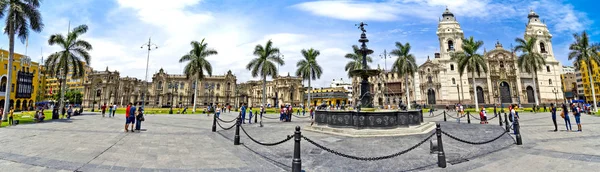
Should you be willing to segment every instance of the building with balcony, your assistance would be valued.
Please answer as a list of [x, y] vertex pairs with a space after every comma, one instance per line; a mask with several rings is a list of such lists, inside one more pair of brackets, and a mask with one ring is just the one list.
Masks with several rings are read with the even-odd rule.
[[[67, 85], [66, 89], [69, 90], [75, 90], [81, 92], [83, 95], [84, 89], [84, 83], [87, 81], [88, 77], [89, 79], [88, 74], [92, 72], [93, 69], [84, 62], [80, 62], [83, 63], [84, 69], [83, 77], [73, 77], [71, 71], [69, 71], [66, 77], [66, 81]], [[45, 80], [44, 91], [43, 91], [46, 98], [51, 97], [55, 94], [59, 94], [60, 88], [60, 81], [56, 76], [52, 76], [45, 74], [44, 73]]]
[[[561, 74], [561, 81], [562, 89], [564, 93], [564, 96], [565, 100], [570, 101], [576, 99], [578, 99], [577, 88], [577, 81], [578, 83], [576, 71], [572, 66], [563, 66], [563, 71]], [[580, 80], [581, 79], [581, 75], [579, 75]]]
[[15, 110], [32, 110], [35, 105], [35, 103], [38, 92], [40, 81], [40, 67], [38, 63], [32, 62], [30, 57], [15, 53], [14, 56], [12, 69], [13, 69], [11, 80], [11, 89], [7, 90], [6, 85], [8, 81], [8, 71], [9, 67], [8, 64], [9, 52], [5, 50], [0, 50], [0, 61], [3, 67], [0, 67], [0, 73], [1, 77], [0, 82], [0, 106], [4, 106], [5, 100], [6, 102], [5, 95], [6, 91], [10, 91], [10, 106], [15, 108]]
[[579, 64], [579, 72], [581, 79], [581, 81], [580, 81], [583, 93], [582, 92], [583, 97], [582, 100], [584, 100], [589, 103], [593, 103], [593, 99], [592, 94], [593, 94], [590, 81], [590, 77], [593, 77], [594, 86], [596, 101], [600, 101], [600, 68], [596, 62], [592, 61], [591, 64], [591, 70], [592, 71], [588, 70], [588, 64], [587, 64], [583, 62]]
[[[348, 90], [342, 87], [330, 87], [326, 88], [321, 88], [310, 90], [311, 94], [311, 100], [310, 105], [313, 106], [318, 106], [323, 104], [328, 105], [333, 107], [349, 105]], [[308, 89], [304, 95], [304, 100], [308, 100]]]
[[[282, 105], [289, 104], [295, 106], [299, 106], [303, 101], [304, 94], [303, 96], [304, 89], [301, 77], [290, 76], [288, 72], [286, 76], [275, 76], [271, 81], [267, 81], [266, 86], [266, 102], [267, 106], [274, 107]], [[245, 103], [251, 107], [259, 107], [262, 103], [262, 99], [263, 85], [262, 81], [258, 80], [259, 81], [250, 81], [243, 83], [239, 84], [240, 90], [237, 92], [239, 97], [239, 103]]]

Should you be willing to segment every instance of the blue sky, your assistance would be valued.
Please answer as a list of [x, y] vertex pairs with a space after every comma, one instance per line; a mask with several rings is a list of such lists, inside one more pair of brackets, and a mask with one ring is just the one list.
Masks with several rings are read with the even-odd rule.
[[[472, 36], [484, 42], [487, 49], [492, 49], [497, 40], [508, 48], [515, 38], [523, 36], [529, 10], [533, 9], [548, 26], [553, 37], [552, 41], [556, 57], [565, 65], [572, 65], [567, 59], [568, 45], [573, 41], [572, 34], [587, 29], [594, 42], [599, 42], [600, 36], [599, 24], [592, 20], [600, 17], [594, 8], [598, 3], [591, 0], [563, 1], [553, 0], [524, 1], [506, 0], [497, 1], [487, 0], [410, 0], [368, 1], [230, 0], [129, 0], [44, 0], [41, 9], [45, 25], [41, 33], [31, 33], [27, 52], [24, 44], [18, 42], [15, 49], [19, 53], [26, 53], [36, 61], [59, 49], [46, 45], [50, 34], [67, 32], [69, 20], [72, 27], [86, 23], [91, 29], [82, 37], [92, 43], [94, 47], [91, 66], [96, 70], [103, 70], [108, 66], [110, 70], [119, 70], [122, 77], [131, 76], [143, 79], [145, 75], [146, 51], [139, 47], [151, 38], [160, 47], [151, 53], [150, 70], [151, 74], [163, 68], [170, 73], [182, 73], [183, 64], [178, 63], [178, 59], [190, 50], [189, 41], [206, 38], [209, 46], [217, 50], [219, 55], [208, 57], [213, 66], [213, 74], [220, 75], [230, 70], [238, 76], [238, 83], [253, 79], [245, 69], [245, 65], [253, 58], [252, 52], [255, 45], [264, 44], [270, 39], [282, 50], [286, 64], [280, 68], [280, 72], [294, 72], [296, 62], [301, 59], [300, 49], [314, 48], [322, 51], [318, 61], [325, 70], [320, 80], [311, 82], [317, 87], [327, 86], [332, 79], [347, 78], [343, 68], [347, 61], [343, 56], [351, 51], [351, 46], [357, 43], [360, 31], [353, 25], [362, 21], [368, 23], [367, 33], [370, 40], [369, 47], [374, 50], [372, 66], [384, 66], [385, 61], [378, 56], [385, 50], [394, 49], [394, 42], [410, 43], [419, 64], [438, 51], [439, 43], [435, 33], [438, 20], [446, 6], [454, 13], [467, 37]], [[8, 49], [7, 36], [0, 38], [0, 48]], [[387, 69], [391, 63], [393, 58], [387, 60]]]

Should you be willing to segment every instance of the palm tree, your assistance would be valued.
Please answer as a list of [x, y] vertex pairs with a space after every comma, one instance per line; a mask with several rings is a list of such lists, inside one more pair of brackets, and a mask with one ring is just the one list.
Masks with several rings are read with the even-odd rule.
[[396, 42], [395, 45], [397, 49], [392, 50], [390, 53], [391, 55], [398, 56], [392, 67], [392, 71], [397, 72], [400, 77], [405, 77], [405, 83], [407, 84], [406, 88], [406, 92], [407, 106], [409, 110], [411, 107], [408, 83], [408, 78], [410, 77], [414, 77], [414, 74], [417, 70], [417, 66], [415, 58], [413, 54], [410, 54], [410, 51], [411, 47], [409, 43], [403, 44], [399, 42]]
[[[0, 18], [7, 16], [5, 23], [6, 25], [4, 32], [9, 36], [9, 48], [8, 71], [6, 87], [7, 90], [11, 90], [11, 85], [13, 68], [9, 66], [13, 66], [14, 54], [15, 35], [24, 43], [27, 38], [29, 33], [29, 29], [39, 33], [44, 26], [41, 15], [39, 11], [40, 4], [40, 0], [0, 0]], [[7, 119], [7, 115], [10, 109], [10, 91], [6, 91], [5, 94], [4, 112], [2, 116], [3, 121]]]
[[480, 76], [482, 72], [486, 74], [488, 70], [487, 65], [487, 61], [483, 55], [477, 53], [478, 49], [483, 45], [483, 41], [475, 41], [472, 36], [468, 39], [462, 39], [463, 44], [461, 45], [462, 51], [457, 52], [453, 54], [453, 58], [457, 61], [459, 72], [462, 74], [466, 70], [467, 72], [471, 72], [472, 76], [473, 89], [474, 95], [474, 99], [476, 111], [479, 111], [477, 92], [476, 90], [475, 75]]
[[588, 74], [591, 86], [593, 101], [594, 107], [594, 111], [597, 112], [597, 101], [595, 95], [595, 89], [593, 77], [591, 70], [592, 70], [592, 63], [600, 64], [600, 57], [598, 53], [600, 50], [600, 44], [595, 43], [591, 44], [589, 42], [589, 37], [585, 31], [581, 35], [577, 34], [574, 34], [575, 42], [571, 44], [569, 48], [571, 51], [569, 54], [569, 60], [574, 60], [574, 66], [579, 69], [581, 68], [581, 64], [585, 63], [588, 69]]
[[88, 25], [81, 25], [76, 27], [65, 36], [58, 34], [51, 35], [48, 41], [49, 46], [58, 45], [62, 50], [54, 53], [49, 56], [45, 62], [46, 69], [48, 74], [53, 77], [60, 76], [64, 79], [61, 80], [60, 98], [59, 102], [61, 113], [64, 111], [64, 92], [66, 89], [66, 77], [69, 72], [72, 74], [72, 78], [79, 78], [83, 77], [85, 71], [83, 62], [89, 65], [92, 57], [89, 55], [88, 51], [92, 50], [92, 45], [86, 41], [78, 38], [83, 34], [86, 33], [88, 29]]
[[[348, 73], [348, 75], [351, 79], [353, 77], [351, 73], [351, 71], [355, 70], [362, 69], [362, 62], [363, 54], [359, 47], [357, 45], [353, 45], [352, 47], [353, 49], [353, 53], [349, 53], [345, 55], [345, 58], [352, 60], [353, 61], [348, 62], [345, 67], [345, 71], [349, 72]], [[367, 62], [372, 62], [372, 58], [369, 56], [367, 56]], [[366, 68], [368, 69], [370, 68], [367, 64]], [[372, 53], [373, 52], [366, 54], [368, 55]]]
[[531, 37], [526, 40], [519, 38], [514, 39], [519, 44], [515, 47], [515, 51], [521, 51], [522, 53], [518, 58], [518, 66], [523, 70], [528, 73], [533, 75], [533, 95], [535, 99], [536, 106], [539, 106], [539, 102], [536, 89], [537, 79], [537, 71], [541, 70], [546, 64], [546, 62], [544, 58], [541, 54], [537, 52], [535, 46], [537, 42], [537, 38]]
[[276, 64], [280, 65], [284, 65], [284, 61], [279, 55], [280, 51], [277, 47], [273, 47], [271, 39], [263, 46], [259, 44], [255, 47], [253, 54], [258, 57], [249, 62], [246, 67], [251, 73], [253, 77], [258, 77], [258, 76], [262, 77], [263, 81], [262, 105], [266, 105], [266, 76], [277, 76], [278, 74], [277, 68]]
[[189, 44], [193, 47], [188, 54], [182, 56], [179, 61], [181, 63], [188, 62], [184, 69], [184, 73], [187, 78], [195, 77], [194, 100], [193, 108], [192, 112], [195, 113], [196, 107], [197, 96], [198, 84], [198, 80], [203, 80], [205, 75], [204, 74], [204, 70], [210, 76], [212, 76], [212, 67], [210, 63], [206, 58], [209, 56], [219, 54], [216, 50], [208, 48], [206, 43], [205, 43], [203, 38], [201, 42], [193, 41]]
[[319, 50], [316, 50], [312, 48], [308, 49], [309, 50], [303, 49], [301, 52], [304, 58], [304, 59], [298, 61], [296, 65], [298, 68], [296, 71], [296, 75], [303, 78], [303, 80], [308, 80], [308, 85], [309, 89], [308, 94], [308, 107], [310, 107], [311, 98], [310, 94], [311, 94], [310, 90], [311, 86], [311, 80], [314, 80], [319, 79], [322, 73], [322, 69], [320, 65], [318, 64], [316, 59], [320, 54]]

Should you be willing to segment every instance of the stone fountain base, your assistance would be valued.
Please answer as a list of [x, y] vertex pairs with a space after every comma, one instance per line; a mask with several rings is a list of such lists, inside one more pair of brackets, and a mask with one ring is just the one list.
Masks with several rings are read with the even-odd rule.
[[315, 111], [315, 125], [305, 128], [310, 131], [341, 135], [355, 137], [390, 136], [396, 136], [428, 133], [435, 128], [435, 123], [431, 122], [427, 123], [423, 123], [422, 111], [384, 111], [366, 112], [344, 111]]

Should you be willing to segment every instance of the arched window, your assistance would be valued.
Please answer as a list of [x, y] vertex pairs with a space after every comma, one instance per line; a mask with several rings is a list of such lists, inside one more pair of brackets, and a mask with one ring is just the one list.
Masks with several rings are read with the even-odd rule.
[[454, 69], [454, 65], [452, 64], [450, 64], [450, 68], [452, 72]]
[[432, 76], [428, 76], [428, 83], [432, 83]]
[[541, 53], [546, 53], [546, 51], [545, 46], [543, 42], [540, 42], [540, 47]]
[[452, 84], [456, 84], [455, 78], [452, 78]]
[[159, 81], [157, 87], [158, 89], [162, 89], [162, 85], [163, 85], [162, 81]]
[[547, 72], [551, 72], [550, 69], [550, 67], [548, 66], [546, 66]]
[[504, 68], [504, 64], [503, 61], [500, 61], [500, 68]]
[[217, 88], [215, 89], [219, 90], [220, 88], [220, 84], [217, 84]]
[[549, 84], [552, 85], [552, 79], [549, 79]]
[[448, 43], [448, 51], [453, 51], [454, 49], [453, 41], [451, 40], [449, 40]]

